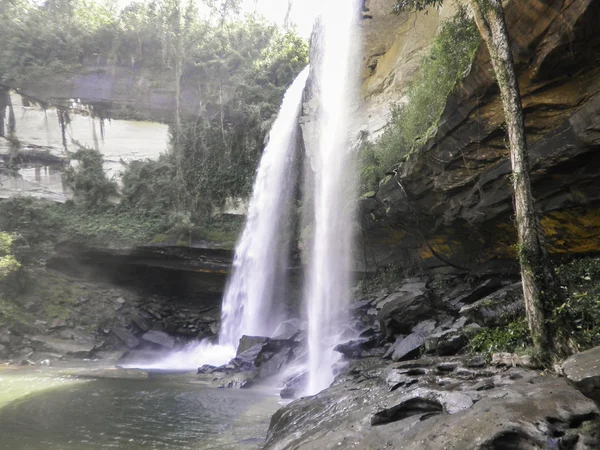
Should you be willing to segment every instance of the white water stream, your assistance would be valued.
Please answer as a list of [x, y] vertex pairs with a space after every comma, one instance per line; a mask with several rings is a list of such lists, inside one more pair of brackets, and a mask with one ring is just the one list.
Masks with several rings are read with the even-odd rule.
[[262, 157], [257, 173], [244, 231], [235, 251], [233, 273], [226, 289], [222, 310], [222, 324], [218, 344], [236, 347], [242, 335], [259, 336], [270, 336], [282, 318], [279, 307], [282, 303], [288, 252], [285, 236], [295, 189], [295, 159], [299, 112], [309, 71], [307, 67], [296, 79], [285, 95], [280, 111], [271, 131], [269, 140]]
[[304, 89], [309, 71], [308, 66], [296, 79], [286, 93], [278, 115], [271, 130], [268, 143], [262, 156], [257, 172], [245, 228], [235, 250], [233, 272], [226, 288], [222, 308], [222, 320], [218, 346], [204, 341], [193, 343], [156, 361], [136, 362], [127, 366], [156, 369], [192, 370], [205, 364], [219, 366], [228, 362], [235, 356], [241, 335], [260, 336], [271, 336], [283, 319], [280, 308], [283, 303], [287, 264], [289, 253], [286, 236], [289, 232], [291, 207], [296, 186], [295, 167], [298, 119]]
[[319, 94], [320, 103], [318, 112], [319, 128], [318, 143], [312, 163], [315, 172], [314, 203], [315, 226], [305, 294], [308, 311], [309, 335], [309, 371], [308, 394], [314, 394], [329, 386], [333, 380], [333, 365], [338, 357], [333, 350], [343, 331], [350, 298], [352, 233], [354, 219], [353, 202], [354, 170], [353, 159], [349, 141], [351, 109], [358, 86], [357, 71], [358, 41], [357, 36], [358, 0], [329, 0], [325, 6], [322, 18], [322, 29], [319, 38], [320, 60], [311, 79]]

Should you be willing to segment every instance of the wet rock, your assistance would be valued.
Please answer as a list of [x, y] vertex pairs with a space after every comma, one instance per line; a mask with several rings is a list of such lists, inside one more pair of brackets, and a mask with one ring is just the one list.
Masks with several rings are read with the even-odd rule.
[[38, 347], [40, 347], [51, 352], [63, 355], [68, 355], [76, 357], [88, 357], [95, 348], [95, 344], [92, 342], [80, 342], [69, 339], [61, 339], [45, 336], [30, 336], [31, 341], [36, 343]]
[[51, 329], [57, 329], [65, 327], [67, 325], [65, 320], [58, 318], [55, 319], [54, 318], [49, 327]]
[[279, 325], [273, 334], [275, 339], [289, 339], [295, 336], [302, 328], [302, 324], [300, 320], [296, 319], [291, 319], [283, 322]]
[[469, 367], [474, 368], [478, 368], [482, 367], [486, 364], [486, 360], [485, 356], [481, 355], [477, 355], [470, 358], [466, 361], [466, 366]]
[[239, 371], [255, 371], [257, 367], [255, 363], [257, 358], [263, 347], [263, 343], [259, 343], [255, 345], [238, 354], [230, 363]]
[[198, 368], [197, 373], [198, 374], [210, 374], [216, 371], [218, 367], [206, 364]]
[[524, 312], [524, 304], [522, 290], [522, 284], [519, 282], [510, 285], [497, 291], [470, 305], [465, 306], [461, 308], [460, 314], [469, 318], [480, 325], [489, 327], [506, 325]]
[[141, 340], [152, 343], [165, 348], [170, 349], [174, 348], [175, 344], [175, 339], [171, 336], [164, 332], [152, 330], [142, 335]]
[[428, 318], [431, 312], [429, 295], [425, 287], [425, 283], [412, 283], [404, 286], [401, 290], [390, 295], [377, 304], [378, 313], [377, 318], [380, 324], [381, 328], [387, 336], [392, 336], [396, 334], [405, 334], [421, 321]]
[[255, 374], [251, 373], [241, 373], [232, 375], [224, 379], [218, 387], [221, 388], [239, 389], [250, 388], [254, 383]]
[[572, 356], [565, 361], [562, 366], [563, 373], [569, 382], [585, 395], [597, 402], [600, 402], [600, 347], [596, 347]]
[[376, 334], [373, 334], [369, 337], [363, 337], [356, 339], [337, 345], [333, 350], [342, 354], [347, 358], [357, 358], [369, 356], [373, 356], [371, 351], [377, 346], [379, 339]]
[[140, 342], [138, 338], [136, 337], [130, 332], [121, 327], [114, 327], [111, 331], [119, 340], [129, 348], [134, 348], [138, 346]]
[[270, 341], [270, 338], [266, 337], [256, 336], [251, 336], [243, 335], [240, 339], [237, 350], [236, 357], [245, 352], [249, 349], [257, 345], [261, 346]]
[[286, 382], [283, 389], [280, 392], [280, 397], [283, 399], [291, 399], [295, 398], [302, 392], [306, 389], [308, 381], [308, 371], [303, 371], [289, 378]]
[[473, 287], [470, 283], [462, 283], [449, 291], [441, 298], [447, 308], [453, 311], [458, 312], [464, 306], [471, 304], [485, 296], [490, 294], [499, 289], [502, 285], [501, 278], [496, 277], [486, 279]]
[[373, 426], [385, 424], [401, 420], [416, 415], [429, 417], [433, 414], [441, 414], [443, 411], [443, 407], [438, 401], [425, 398], [416, 397], [407, 400], [393, 407], [378, 412], [373, 415], [371, 419], [371, 425]]
[[407, 359], [411, 359], [419, 355], [421, 348], [424, 344], [425, 340], [425, 335], [418, 333], [413, 333], [398, 342], [393, 348], [393, 352], [391, 355], [392, 360], [399, 361]]
[[152, 326], [151, 322], [145, 318], [140, 316], [135, 316], [131, 318], [131, 319], [132, 324], [141, 332], [146, 332], [151, 330]]
[[438, 342], [436, 348], [436, 354], [443, 356], [448, 356], [457, 354], [460, 351], [468, 344], [468, 340], [466, 336], [459, 331], [457, 332], [449, 333], [442, 337]]

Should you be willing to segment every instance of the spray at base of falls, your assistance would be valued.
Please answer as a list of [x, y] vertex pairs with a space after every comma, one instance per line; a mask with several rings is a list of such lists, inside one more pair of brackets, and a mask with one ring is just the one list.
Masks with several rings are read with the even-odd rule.
[[338, 358], [332, 348], [338, 343], [346, 322], [349, 303], [351, 278], [351, 255], [354, 218], [353, 203], [354, 168], [352, 152], [349, 143], [349, 118], [358, 83], [355, 75], [358, 52], [357, 42], [358, 0], [329, 0], [322, 15], [322, 34], [320, 38], [320, 61], [311, 78], [318, 91], [320, 102], [318, 114], [319, 124], [319, 140], [312, 164], [315, 171], [314, 190], [314, 208], [315, 226], [308, 272], [308, 284], [305, 290], [308, 313], [309, 361], [307, 394], [314, 394], [329, 386], [334, 378], [332, 367]]
[[289, 252], [285, 238], [295, 186], [294, 167], [299, 113], [304, 89], [309, 71], [308, 66], [298, 76], [286, 93], [278, 116], [272, 128], [269, 139], [259, 165], [244, 231], [235, 251], [233, 274], [226, 289], [222, 310], [222, 324], [218, 344], [236, 347], [241, 335], [270, 336], [281, 318], [276, 300], [282, 300], [285, 274]]

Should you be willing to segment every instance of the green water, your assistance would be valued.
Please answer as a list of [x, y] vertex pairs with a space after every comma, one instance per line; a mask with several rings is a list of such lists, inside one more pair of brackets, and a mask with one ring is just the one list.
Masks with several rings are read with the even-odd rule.
[[190, 382], [165, 379], [131, 380], [108, 379], [80, 380], [62, 376], [50, 371], [12, 371], [0, 371], [0, 449], [66, 450], [123, 449], [206, 449], [257, 449], [262, 446], [270, 418], [279, 405], [274, 394], [260, 390], [232, 390], [210, 388]]

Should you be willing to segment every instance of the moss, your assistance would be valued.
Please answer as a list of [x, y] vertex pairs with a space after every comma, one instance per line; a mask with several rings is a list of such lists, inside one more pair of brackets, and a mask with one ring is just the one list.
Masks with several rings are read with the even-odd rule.
[[427, 141], [437, 133], [438, 124], [448, 97], [457, 84], [469, 71], [477, 48], [480, 42], [480, 34], [464, 8], [460, 8], [455, 16], [442, 24], [440, 32], [434, 40], [429, 53], [421, 62], [419, 71], [407, 89], [406, 102], [395, 106], [391, 112], [391, 123], [381, 137], [374, 143], [364, 143], [361, 152], [361, 189], [372, 190], [389, 169], [397, 165], [411, 154], [424, 146]]

